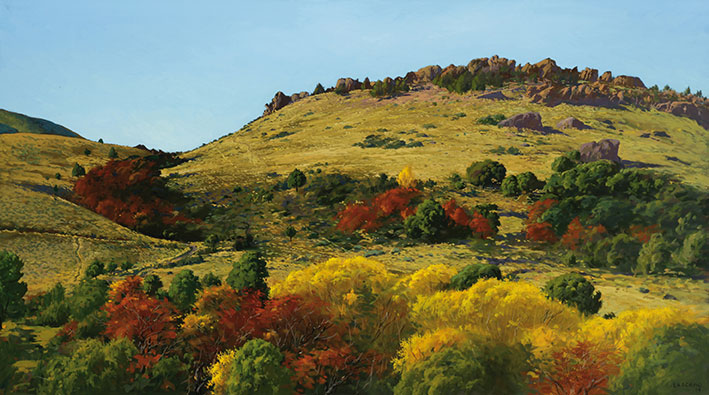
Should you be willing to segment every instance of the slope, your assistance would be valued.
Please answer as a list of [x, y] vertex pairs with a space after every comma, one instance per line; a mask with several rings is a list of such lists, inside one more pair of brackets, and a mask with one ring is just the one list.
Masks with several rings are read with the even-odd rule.
[[44, 119], [36, 118], [22, 114], [0, 109], [0, 134], [22, 133], [43, 134], [55, 135], [69, 137], [82, 138], [80, 135], [65, 127]]

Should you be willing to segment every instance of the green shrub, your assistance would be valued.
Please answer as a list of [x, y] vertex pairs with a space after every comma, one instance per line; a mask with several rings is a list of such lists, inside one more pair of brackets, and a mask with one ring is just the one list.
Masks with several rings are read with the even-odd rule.
[[118, 267], [118, 264], [112, 261], [105, 265], [105, 273], [112, 273], [116, 271]]
[[674, 250], [674, 246], [660, 233], [653, 234], [648, 242], [644, 243], [639, 253], [635, 273], [649, 274], [658, 273], [663, 273], [666, 268], [669, 268], [671, 260], [672, 251]]
[[559, 276], [549, 281], [544, 288], [544, 292], [552, 299], [557, 300], [563, 303], [576, 308], [585, 315], [589, 315], [597, 313], [602, 304], [600, 291], [595, 291], [595, 287], [582, 276], [577, 273], [571, 273]]
[[681, 247], [673, 255], [673, 261], [678, 269], [690, 273], [695, 271], [700, 268], [709, 269], [709, 237], [706, 231], [700, 230], [690, 234], [684, 239]]
[[404, 228], [408, 237], [414, 239], [420, 239], [429, 242], [435, 242], [443, 240], [448, 225], [448, 221], [443, 208], [435, 199], [428, 199], [418, 206], [416, 214], [409, 216], [404, 223]]
[[338, 203], [345, 201], [353, 192], [355, 188], [356, 181], [349, 176], [337, 173], [330, 173], [319, 175], [311, 179], [306, 188], [307, 195], [309, 199], [314, 199], [318, 205], [331, 207]]
[[638, 256], [642, 245], [637, 239], [626, 234], [618, 234], [611, 239], [608, 246], [603, 248], [603, 252], [605, 252], [606, 261], [608, 265], [617, 267], [621, 271], [627, 273], [632, 272], [636, 265]]
[[554, 172], [561, 173], [571, 169], [580, 164], [580, 151], [572, 151], [554, 159], [551, 167]]
[[629, 226], [634, 217], [632, 211], [633, 207], [630, 202], [618, 200], [610, 197], [604, 197], [599, 199], [595, 206], [591, 211], [591, 216], [588, 222], [590, 226], [601, 224], [610, 232], [615, 233]]
[[518, 185], [521, 190], [525, 193], [530, 193], [540, 189], [544, 187], [545, 183], [539, 180], [534, 173], [530, 172], [524, 172], [516, 175]]
[[503, 196], [510, 197], [516, 197], [522, 194], [522, 190], [519, 186], [516, 175], [510, 175], [505, 177], [501, 185], [501, 189]]
[[266, 262], [258, 252], [251, 251], [244, 254], [239, 261], [235, 262], [226, 280], [227, 284], [236, 290], [249, 289], [255, 290], [261, 292], [264, 296], [268, 296], [268, 287], [266, 283], [266, 279], [269, 275], [266, 266]]
[[120, 264], [120, 266], [121, 270], [126, 271], [127, 271], [133, 268], [134, 264], [132, 262], [128, 261], [125, 261]]
[[7, 392], [8, 394], [13, 393], [12, 391], [17, 378], [17, 368], [13, 365], [15, 364], [16, 346], [10, 339], [0, 338], [0, 388]]
[[55, 175], [55, 179], [60, 180], [62, 179], [60, 178], [62, 178], [60, 173], [56, 173]]
[[194, 275], [193, 271], [188, 269], [184, 269], [177, 274], [173, 279], [168, 290], [168, 294], [170, 299], [176, 307], [182, 311], [189, 311], [197, 298], [197, 294], [201, 287], [198, 277]]
[[215, 234], [209, 234], [205, 240], [205, 243], [210, 251], [212, 252], [216, 251], [219, 244], [220, 240], [219, 236]]
[[94, 261], [90, 263], [88, 267], [85, 270], [85, 274], [86, 278], [94, 278], [99, 276], [100, 275], [104, 274], [105, 270], [103, 262], [97, 261], [99, 260], [94, 260]]
[[84, 153], [87, 157], [88, 156], [91, 154], [91, 150], [87, 148], [85, 148]]
[[410, 367], [404, 371], [399, 382], [394, 389], [395, 395], [454, 394], [520, 394], [529, 392], [526, 380], [526, 372], [531, 369], [527, 361], [531, 355], [526, 349], [519, 345], [509, 346], [501, 344], [490, 344], [484, 342], [446, 347]]
[[150, 296], [155, 296], [159, 290], [164, 286], [159, 276], [155, 274], [150, 274], [145, 276], [143, 280], [143, 284], [142, 286], [145, 293]]
[[292, 226], [288, 226], [285, 231], [284, 233], [286, 237], [288, 237], [290, 242], [292, 242], [293, 237], [297, 234], [297, 230]]
[[20, 316], [24, 311], [24, 307], [23, 298], [27, 290], [27, 284], [21, 280], [24, 274], [22, 272], [24, 264], [22, 260], [12, 252], [4, 251], [0, 251], [0, 330], [5, 320], [9, 318]]
[[477, 120], [478, 124], [489, 125], [493, 126], [506, 119], [507, 118], [505, 115], [501, 114], [497, 114], [493, 115], [488, 115]]
[[501, 183], [505, 177], [506, 173], [506, 169], [501, 163], [487, 159], [483, 161], [473, 162], [466, 170], [467, 180], [474, 185], [479, 186], [492, 186]]
[[237, 350], [226, 381], [227, 393], [237, 395], [250, 395], [254, 394], [273, 395], [281, 394], [285, 395], [293, 393], [291, 378], [294, 374], [291, 370], [283, 366], [284, 356], [277, 347], [261, 339], [254, 339], [245, 343], [241, 348]]
[[118, 155], [114, 147], [111, 147], [108, 153], [108, 157], [112, 159], [114, 159], [118, 158]]
[[85, 168], [80, 165], [77, 163], [76, 162], [72, 170], [72, 176], [75, 177], [80, 177], [85, 175], [86, 173]]
[[679, 324], [660, 329], [649, 342], [636, 343], [632, 346], [620, 368], [620, 373], [611, 380], [609, 389], [618, 394], [679, 394], [700, 393], [709, 387], [709, 328], [698, 324], [683, 325]]
[[470, 264], [463, 268], [455, 275], [451, 279], [450, 288], [458, 290], [464, 290], [469, 288], [480, 279], [497, 278], [495, 279], [502, 280], [502, 274], [498, 266], [491, 264]]
[[208, 272], [208, 273], [202, 276], [201, 283], [203, 289], [204, 289], [215, 286], [219, 286], [222, 284], [221, 279], [212, 272]]
[[322, 84], [318, 83], [315, 88], [312, 94], [313, 95], [315, 95], [325, 93], [325, 90]]
[[295, 188], [297, 193], [299, 188], [306, 184], [306, 177], [304, 173], [298, 169], [294, 169], [289, 175], [287, 180], [287, 184], [289, 188]]
[[75, 287], [71, 296], [68, 300], [68, 304], [71, 312], [71, 317], [78, 321], [82, 320], [90, 314], [96, 311], [106, 303], [108, 296], [107, 296], [109, 285], [105, 280], [91, 279], [83, 279]]

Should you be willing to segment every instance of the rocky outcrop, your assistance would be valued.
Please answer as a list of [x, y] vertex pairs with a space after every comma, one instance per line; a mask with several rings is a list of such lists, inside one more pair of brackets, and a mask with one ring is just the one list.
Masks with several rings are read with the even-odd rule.
[[512, 72], [516, 69], [516, 61], [514, 60], [503, 58], [495, 55], [490, 58], [480, 58], [471, 60], [467, 66], [467, 70], [473, 74], [482, 73], [492, 73], [499, 74], [503, 76], [510, 76]]
[[576, 105], [588, 105], [615, 108], [621, 104], [621, 98], [611, 94], [610, 90], [602, 86], [587, 84], [579, 84], [572, 86], [567, 86], [550, 83], [528, 86], [525, 96], [532, 102], [551, 106], [555, 106], [562, 103], [566, 103]]
[[578, 130], [588, 129], [589, 127], [581, 121], [574, 117], [569, 117], [557, 123], [556, 127], [559, 129], [580, 129]]
[[282, 108], [291, 103], [291, 97], [286, 95], [282, 91], [278, 91], [275, 95], [271, 102], [265, 105], [266, 109], [263, 114], [264, 116], [272, 113]]
[[513, 127], [519, 129], [528, 129], [542, 131], [544, 130], [541, 120], [541, 115], [536, 112], [529, 112], [525, 113], [517, 114], [500, 122], [499, 122], [497, 126], [504, 127]]
[[655, 108], [659, 111], [667, 112], [677, 116], [683, 116], [695, 120], [700, 125], [706, 129], [709, 129], [709, 108], [705, 105], [684, 101], [676, 101], [674, 102], [667, 102], [656, 105]]
[[599, 79], [599, 81], [608, 83], [612, 82], [613, 76], [612, 78], [612, 73], [609, 71], [607, 71], [603, 73]]
[[640, 88], [645, 89], [646, 87], [640, 78], [636, 77], [623, 75], [618, 75], [620, 76], [615, 77], [612, 82], [614, 85], [621, 86], [629, 88]]
[[510, 100], [510, 98], [506, 96], [501, 92], [499, 91], [494, 91], [496, 92], [492, 92], [477, 96], [478, 99], [499, 100]]
[[335, 86], [335, 90], [339, 92], [348, 92], [360, 89], [362, 84], [358, 80], [350, 78], [339, 78]]
[[427, 66], [422, 68], [415, 72], [415, 82], [425, 83], [426, 82], [430, 82], [437, 77], [442, 73], [442, 68], [436, 64], [431, 66]]
[[587, 163], [605, 159], [621, 164], [621, 160], [618, 155], [620, 141], [613, 139], [604, 139], [596, 142], [583, 143], [579, 149], [580, 155], [580, 160], [585, 163]]
[[580, 72], [579, 79], [582, 80], [589, 82], [594, 82], [598, 80], [598, 71], [597, 69], [587, 68]]

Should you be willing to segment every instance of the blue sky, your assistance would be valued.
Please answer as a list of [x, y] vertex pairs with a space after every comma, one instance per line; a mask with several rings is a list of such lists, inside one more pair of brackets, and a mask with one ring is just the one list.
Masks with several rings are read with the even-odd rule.
[[552, 57], [563, 67], [587, 66], [641, 77], [647, 85], [654, 85], [709, 90], [709, 1], [518, 1], [506, 0], [450, 2], [422, 1], [204, 1], [76, 1], [0, 0], [0, 108], [48, 119], [64, 125], [90, 139], [128, 145], [142, 144], [166, 150], [189, 150], [235, 130], [258, 116], [277, 90], [290, 93], [313, 89], [318, 82], [330, 87], [341, 76], [380, 78], [401, 75], [429, 64], [466, 64], [470, 59], [498, 54], [525, 63]]

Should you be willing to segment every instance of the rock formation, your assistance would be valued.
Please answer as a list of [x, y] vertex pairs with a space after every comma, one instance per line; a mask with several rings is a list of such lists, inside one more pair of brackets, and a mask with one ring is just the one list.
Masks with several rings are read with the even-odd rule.
[[541, 131], [543, 130], [543, 126], [541, 122], [541, 115], [536, 112], [528, 112], [526, 113], [517, 114], [509, 118], [499, 122], [497, 126], [506, 127], [514, 127], [518, 129], [529, 129]]
[[559, 129], [578, 129], [581, 130], [590, 128], [581, 121], [574, 117], [569, 117], [557, 123], [556, 127]]
[[618, 155], [620, 141], [613, 139], [604, 139], [597, 142], [583, 143], [579, 149], [581, 161], [585, 163], [606, 159], [620, 164], [621, 160]]

